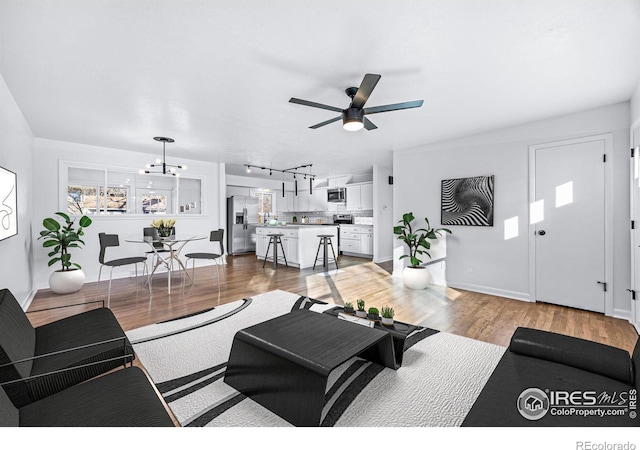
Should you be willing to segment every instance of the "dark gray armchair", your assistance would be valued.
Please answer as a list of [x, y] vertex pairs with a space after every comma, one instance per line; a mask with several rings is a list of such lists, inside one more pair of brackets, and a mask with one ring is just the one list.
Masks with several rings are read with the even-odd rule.
[[132, 367], [119, 370], [72, 387], [42, 399], [20, 407], [14, 406], [4, 390], [0, 387], [0, 427], [171, 427], [175, 425], [145, 374], [139, 367]]
[[119, 323], [110, 309], [102, 307], [84, 312], [37, 327], [33, 327], [26, 314], [8, 289], [1, 289], [0, 294], [0, 384], [15, 406], [19, 408], [29, 403], [43, 398], [121, 366], [132, 363], [135, 357], [132, 347]]

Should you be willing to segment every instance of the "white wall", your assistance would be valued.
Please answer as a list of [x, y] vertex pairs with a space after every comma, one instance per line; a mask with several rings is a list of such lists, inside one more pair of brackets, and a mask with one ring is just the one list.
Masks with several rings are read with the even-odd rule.
[[[495, 214], [493, 227], [452, 227], [453, 235], [447, 237], [447, 282], [450, 286], [525, 300], [529, 299], [528, 164], [529, 146], [533, 144], [609, 132], [614, 134], [614, 153], [610, 161], [613, 166], [613, 178], [609, 187], [614, 190], [614, 265], [613, 270], [614, 310], [617, 315], [628, 316], [631, 307], [627, 289], [630, 285], [629, 197], [628, 176], [629, 127], [630, 107], [629, 102], [459, 139], [394, 152], [394, 217], [400, 218], [404, 212], [413, 211], [416, 217], [428, 216], [434, 226], [440, 226], [440, 180], [445, 179], [495, 174]], [[518, 238], [504, 240], [503, 220], [514, 216], [520, 216]]]
[[0, 288], [8, 288], [24, 307], [35, 293], [31, 276], [33, 263], [31, 248], [33, 244], [31, 225], [32, 201], [32, 175], [31, 168], [33, 160], [33, 134], [1, 75], [0, 78], [0, 166], [17, 174], [18, 235], [0, 241]]
[[630, 117], [632, 125], [637, 125], [640, 121], [640, 81], [631, 99], [630, 104]]
[[[42, 227], [42, 220], [60, 210], [65, 210], [59, 199], [59, 167], [60, 161], [84, 162], [118, 168], [122, 170], [135, 172], [146, 164], [154, 159], [154, 155], [123, 150], [36, 138], [34, 144], [34, 154], [33, 177], [37, 182], [32, 209], [34, 213], [32, 236], [37, 236]], [[226, 227], [224, 222], [226, 205], [220, 192], [224, 190], [224, 170], [220, 169], [220, 164], [183, 159], [182, 163], [187, 165], [189, 173], [203, 177], [203, 205], [205, 212], [202, 216], [184, 215], [169, 215], [177, 220], [176, 226], [179, 235], [198, 235], [207, 236], [206, 240], [191, 242], [185, 247], [184, 251], [204, 251], [211, 250], [208, 238], [210, 230]], [[144, 244], [125, 243], [126, 238], [140, 238], [144, 227], [148, 226], [153, 218], [148, 216], [98, 216], [91, 216], [94, 222], [85, 232], [85, 248], [72, 252], [72, 260], [80, 264], [84, 271], [88, 282], [97, 280], [99, 268], [98, 258], [99, 250], [98, 232], [114, 233], [120, 235], [120, 248], [107, 250], [107, 258], [111, 259], [124, 256], [142, 255], [150, 249]], [[38, 240], [34, 244], [34, 282], [37, 289], [47, 288], [49, 276], [53, 269], [47, 266], [48, 256]], [[114, 277], [129, 276], [133, 267], [114, 268]]]
[[373, 196], [374, 212], [373, 217], [374, 223], [373, 261], [379, 263], [391, 260], [393, 257], [393, 228], [394, 224], [393, 207], [393, 185], [389, 185], [389, 176], [392, 176], [393, 172], [392, 168], [384, 166], [374, 165], [373, 170]]

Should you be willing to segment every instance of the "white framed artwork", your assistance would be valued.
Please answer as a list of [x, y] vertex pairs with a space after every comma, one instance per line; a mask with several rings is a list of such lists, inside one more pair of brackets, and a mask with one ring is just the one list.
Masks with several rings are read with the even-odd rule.
[[6, 239], [17, 234], [18, 230], [17, 223], [17, 178], [16, 174], [0, 166], [0, 240]]

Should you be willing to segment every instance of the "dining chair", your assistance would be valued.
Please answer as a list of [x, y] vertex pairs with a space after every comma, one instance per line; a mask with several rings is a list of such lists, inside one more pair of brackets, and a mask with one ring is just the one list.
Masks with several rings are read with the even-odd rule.
[[[148, 251], [145, 253], [152, 256], [152, 264], [153, 268], [150, 276], [154, 274], [157, 267], [162, 263], [157, 253], [166, 253], [171, 251], [165, 247], [165, 245], [161, 242], [156, 242], [159, 238], [158, 230], [153, 227], [145, 227], [143, 230], [143, 237], [151, 237], [154, 250]], [[175, 227], [172, 227], [171, 232], [171, 236], [175, 236], [176, 231]]]
[[195, 260], [199, 259], [204, 260], [212, 260], [215, 262], [218, 288], [218, 295], [220, 296], [219, 260], [220, 262], [224, 255], [224, 229], [210, 231], [210, 242], [214, 243], [218, 243], [219, 253], [190, 253], [185, 255], [187, 267], [190, 259], [192, 262], [192, 282], [195, 282]]
[[[138, 264], [140, 263], [144, 264], [143, 277], [146, 270], [147, 275], [149, 274], [146, 262], [147, 260], [146, 256], [135, 256], [115, 259], [113, 260], [105, 260], [105, 255], [107, 247], [119, 247], [119, 238], [117, 234], [107, 234], [102, 232], [99, 233], [100, 249], [99, 257], [100, 267], [98, 281], [96, 287], [96, 299], [98, 295], [102, 268], [105, 266], [110, 267], [110, 274], [108, 294], [107, 307], [110, 307], [110, 301], [112, 274], [114, 267], [120, 267], [134, 264], [136, 273], [136, 282], [138, 275]], [[151, 286], [149, 282], [149, 293], [151, 296]], [[136, 283], [136, 290], [137, 288], [137, 281]]]

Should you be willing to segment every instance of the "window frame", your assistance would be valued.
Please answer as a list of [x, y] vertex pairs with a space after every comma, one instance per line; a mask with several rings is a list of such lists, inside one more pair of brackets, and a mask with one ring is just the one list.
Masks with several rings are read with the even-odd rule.
[[[206, 192], [206, 177], [192, 173], [175, 177], [171, 202], [172, 210], [160, 215], [166, 215], [188, 217], [205, 217], [207, 213], [207, 204], [204, 193]], [[96, 184], [96, 193], [106, 187], [106, 192], [111, 186], [119, 189], [120, 185], [109, 185], [109, 172], [116, 172], [129, 174], [133, 177], [167, 177], [171, 175], [153, 174], [140, 174], [136, 169], [113, 165], [97, 164], [79, 161], [59, 160], [59, 174], [58, 199], [59, 211], [68, 211], [68, 201], [69, 169], [78, 169], [95, 170], [103, 172], [103, 179]], [[200, 213], [181, 212], [178, 202], [180, 197], [180, 178], [199, 180], [200, 184]], [[91, 217], [114, 217], [120, 219], [128, 217], [133, 218], [156, 216], [155, 214], [146, 214], [134, 212], [128, 212], [131, 207], [136, 211], [137, 199], [130, 196], [135, 196], [136, 186], [127, 186], [127, 212], [110, 214], [100, 207], [100, 212], [91, 215]], [[74, 183], [74, 185], [93, 186], [94, 182], [88, 183]], [[99, 195], [96, 201], [99, 206], [101, 202]], [[68, 213], [72, 216], [81, 216], [77, 213]]]

